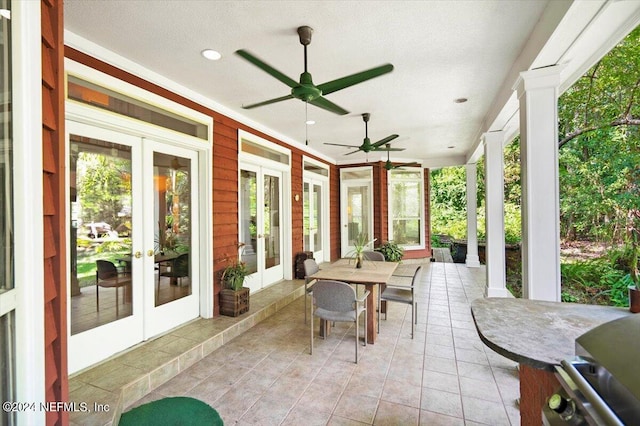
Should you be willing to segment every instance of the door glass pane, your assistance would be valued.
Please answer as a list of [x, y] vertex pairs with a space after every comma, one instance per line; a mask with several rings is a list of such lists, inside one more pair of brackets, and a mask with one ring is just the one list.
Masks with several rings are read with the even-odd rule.
[[[16, 387], [14, 372], [15, 372], [15, 343], [14, 332], [15, 328], [14, 319], [14, 312], [10, 312], [0, 318], [0, 370], [3, 374], [0, 374], [0, 401], [16, 401], [15, 391]], [[0, 425], [8, 425], [15, 424], [15, 414], [8, 410], [2, 410], [0, 413]]]
[[70, 260], [71, 288], [71, 335], [132, 315], [131, 284], [131, 219], [132, 201], [131, 148], [120, 144], [74, 135], [70, 135], [70, 209], [71, 215], [70, 238], [71, 253]]
[[303, 229], [304, 247], [304, 251], [310, 251], [310, 238], [311, 218], [310, 216], [311, 212], [310, 207], [310, 203], [309, 184], [305, 182], [303, 185]]
[[347, 207], [348, 245], [353, 246], [356, 239], [361, 234], [367, 237], [367, 240], [370, 236], [370, 230], [368, 229], [369, 219], [368, 217], [370, 208], [368, 198], [368, 186], [350, 186], [347, 190]]
[[[0, 263], [0, 294], [14, 288], [13, 269], [13, 211], [12, 168], [12, 149], [11, 128], [12, 124], [11, 105], [11, 79], [10, 20], [0, 17], [0, 71], [0, 130], [0, 242], [0, 255], [2, 259]], [[11, 3], [4, 0], [0, 0], [0, 8], [8, 11]]]
[[155, 287], [155, 307], [190, 295], [192, 290], [191, 279], [191, 262], [189, 254], [192, 240], [191, 233], [191, 160], [183, 157], [154, 152], [153, 164], [154, 194], [154, 218], [155, 272], [157, 276], [157, 281]]
[[246, 265], [250, 274], [257, 272], [257, 181], [257, 174], [252, 171], [242, 170], [240, 180], [240, 216], [241, 242], [245, 244], [243, 245], [241, 259]]
[[[13, 169], [12, 146], [12, 104], [11, 29], [11, 21], [6, 17], [0, 17], [0, 189], [0, 257], [0, 306], [5, 306], [2, 294], [14, 288], [14, 265], [13, 192], [12, 177]], [[0, 401], [16, 401], [15, 358], [15, 311], [11, 310], [0, 318]], [[0, 425], [9, 425], [16, 424], [16, 414], [10, 410], [1, 410], [0, 415]], [[0, 8], [10, 13], [11, 2], [6, 0], [0, 0]], [[28, 302], [23, 302], [23, 306], [29, 306]], [[33, 283], [23, 283], [23, 285], [33, 285]]]
[[280, 179], [274, 176], [264, 175], [264, 219], [265, 259], [265, 268], [269, 268], [280, 264]]
[[314, 201], [313, 205], [314, 209], [312, 229], [313, 235], [313, 240], [314, 246], [313, 251], [317, 252], [322, 249], [322, 224], [321, 220], [322, 204], [322, 194], [320, 185], [313, 185], [313, 199]]

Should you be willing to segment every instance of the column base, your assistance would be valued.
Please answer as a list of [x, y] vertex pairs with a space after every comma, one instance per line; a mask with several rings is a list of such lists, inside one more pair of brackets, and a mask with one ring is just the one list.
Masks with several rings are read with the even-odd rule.
[[479, 257], [478, 255], [467, 255], [466, 258], [465, 263], [467, 267], [478, 267], [480, 266]]
[[504, 288], [498, 288], [486, 287], [485, 292], [485, 297], [494, 297], [511, 298], [515, 297], [512, 294], [508, 289]]

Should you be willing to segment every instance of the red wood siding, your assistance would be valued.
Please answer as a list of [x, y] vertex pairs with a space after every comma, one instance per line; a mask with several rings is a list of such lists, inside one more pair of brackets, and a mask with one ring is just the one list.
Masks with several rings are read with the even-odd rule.
[[[295, 278], [295, 254], [304, 251], [303, 209], [303, 162], [302, 158], [303, 152], [296, 150], [292, 152], [291, 160], [292, 164], [291, 175], [291, 194], [292, 198], [291, 203], [292, 208], [291, 212], [292, 228], [292, 259], [293, 275]], [[298, 201], [295, 200], [296, 193], [299, 197]]]
[[[45, 396], [47, 401], [68, 401], [67, 346], [67, 326], [66, 257], [65, 190], [64, 94], [63, 49], [63, 0], [42, 0], [41, 5], [42, 60], [43, 156], [43, 211], [44, 273], [45, 353]], [[59, 425], [68, 424], [68, 412], [46, 412], [46, 425]]]

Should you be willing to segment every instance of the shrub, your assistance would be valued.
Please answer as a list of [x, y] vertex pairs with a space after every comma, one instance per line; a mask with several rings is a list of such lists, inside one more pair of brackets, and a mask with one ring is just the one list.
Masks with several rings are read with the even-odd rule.
[[632, 284], [630, 275], [617, 268], [605, 258], [561, 264], [562, 286], [562, 300], [567, 301], [585, 303], [591, 303], [602, 301], [615, 306], [628, 306], [627, 287]]
[[404, 254], [404, 249], [400, 246], [392, 241], [388, 241], [375, 250], [381, 252], [384, 256], [386, 261], [397, 262], [401, 261]]

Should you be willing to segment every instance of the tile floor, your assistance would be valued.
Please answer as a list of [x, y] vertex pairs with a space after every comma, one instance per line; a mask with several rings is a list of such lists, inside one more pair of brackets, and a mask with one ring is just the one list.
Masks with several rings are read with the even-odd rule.
[[304, 324], [303, 298], [298, 299], [202, 359], [126, 409], [167, 396], [191, 396], [206, 402], [218, 410], [226, 425], [355, 425], [364, 424], [387, 425], [515, 425], [520, 423], [516, 400], [519, 396], [519, 384], [515, 363], [500, 356], [484, 346], [477, 336], [470, 311], [470, 302], [483, 294], [484, 268], [470, 269], [461, 264], [443, 263], [426, 263], [418, 294], [418, 321], [415, 338], [411, 339], [411, 311], [407, 305], [389, 303], [388, 319], [382, 321], [378, 342], [361, 348], [359, 363], [354, 365], [354, 331], [352, 325], [339, 322], [325, 341], [316, 337], [313, 357], [309, 355], [309, 326]]

